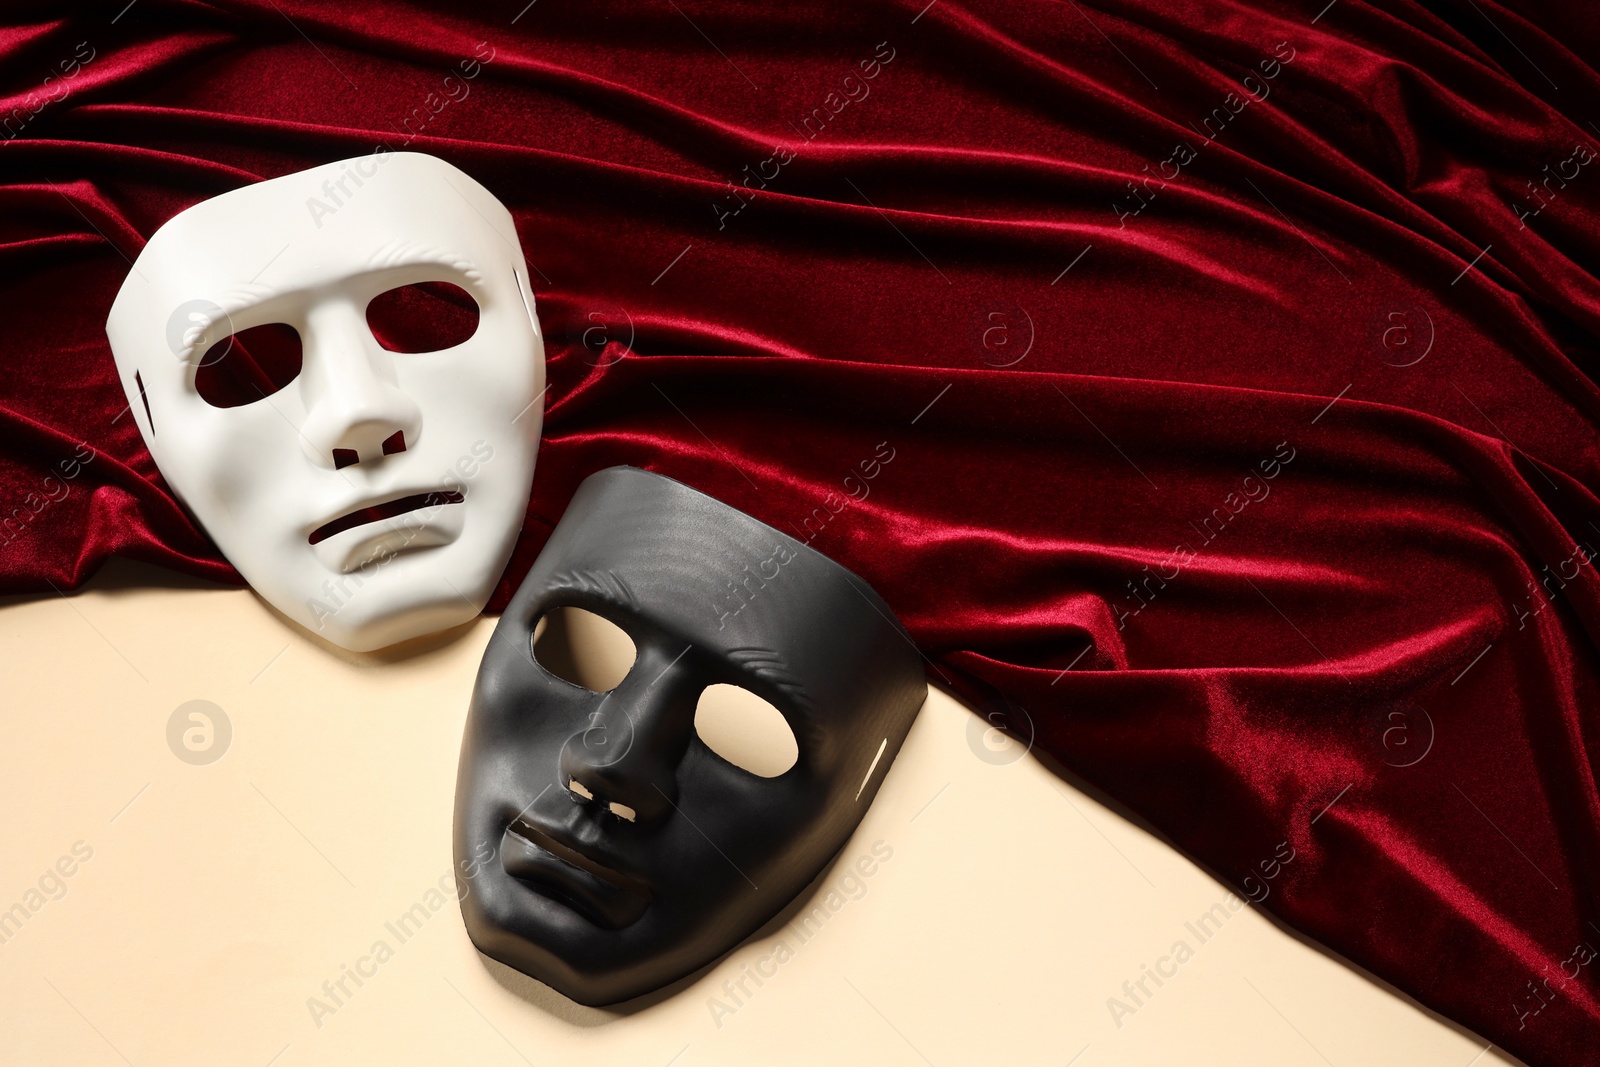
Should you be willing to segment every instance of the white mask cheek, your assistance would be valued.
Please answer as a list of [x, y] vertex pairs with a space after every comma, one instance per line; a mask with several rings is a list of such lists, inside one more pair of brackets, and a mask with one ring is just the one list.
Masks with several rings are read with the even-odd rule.
[[[297, 382], [254, 404], [230, 408], [212, 407], [193, 389], [184, 363], [158, 352], [141, 362], [153, 372], [142, 376], [155, 434], [147, 438], [158, 467], [176, 495], [186, 505], [232, 565], [267, 599], [281, 606], [305, 600], [311, 587], [303, 512], [309, 483], [316, 473], [301, 451], [295, 426], [305, 419]], [[170, 369], [157, 361], [171, 359]]]
[[320, 473], [305, 458], [295, 426], [304, 420], [297, 387], [292, 386], [246, 408], [210, 409], [203, 413], [204, 439], [217, 447], [211, 455], [194, 457], [213, 515], [204, 517], [208, 527], [215, 526], [220, 546], [251, 583], [270, 601], [305, 605], [320, 577], [307, 540], [309, 518], [304, 511]]
[[473, 292], [480, 304], [479, 329], [469, 341], [444, 353], [396, 356], [399, 386], [423, 405], [422, 457], [444, 488], [463, 493], [465, 514], [460, 540], [440, 553], [438, 565], [451, 586], [480, 610], [492, 591], [524, 522], [542, 421], [545, 377], [542, 340], [529, 322], [524, 299], [507, 268], [503, 284], [489, 284]]

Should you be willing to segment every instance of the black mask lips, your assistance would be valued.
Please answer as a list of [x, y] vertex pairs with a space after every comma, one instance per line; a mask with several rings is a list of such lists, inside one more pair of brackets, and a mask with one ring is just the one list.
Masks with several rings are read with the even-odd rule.
[[[607, 1005], [658, 989], [716, 959], [775, 915], [823, 870], [856, 828], [927, 695], [920, 656], [882, 599], [859, 577], [796, 540], [675, 480], [631, 467], [613, 467], [586, 478], [498, 625], [482, 661], [465, 729], [456, 794], [454, 845], [466, 929], [479, 950], [586, 1005]], [[763, 778], [719, 757], [696, 735], [695, 710], [703, 690], [717, 683], [743, 686], [781, 711], [799, 745], [796, 763], [777, 777]], [[549, 673], [531, 653], [537, 621], [557, 607], [576, 607], [603, 616], [627, 632], [638, 652], [628, 675], [608, 693], [592, 692]]]

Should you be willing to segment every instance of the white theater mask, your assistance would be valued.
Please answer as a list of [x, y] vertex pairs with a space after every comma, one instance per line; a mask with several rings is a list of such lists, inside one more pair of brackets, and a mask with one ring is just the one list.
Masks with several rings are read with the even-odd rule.
[[113, 303], [106, 328], [129, 405], [159, 470], [230, 561], [264, 599], [295, 622], [344, 648], [367, 651], [465, 622], [481, 612], [508, 559], [526, 513], [542, 416], [544, 356], [525, 263], [508, 209], [474, 179], [432, 155], [379, 152], [250, 185], [197, 204], [168, 221], [150, 239]]

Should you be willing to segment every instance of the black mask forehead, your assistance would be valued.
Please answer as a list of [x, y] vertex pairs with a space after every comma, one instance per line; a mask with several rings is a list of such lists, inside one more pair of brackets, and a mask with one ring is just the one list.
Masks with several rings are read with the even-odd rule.
[[685, 644], [724, 660], [735, 673], [753, 675], [780, 698], [772, 701], [831, 729], [852, 734], [882, 730], [881, 716], [905, 717], [905, 692], [923, 689], [920, 655], [881, 599], [861, 578], [797, 540], [673, 479], [632, 467], [612, 467], [585, 479], [506, 614], [530, 629], [544, 611], [558, 604], [576, 604], [606, 615], [639, 638], [639, 630]]

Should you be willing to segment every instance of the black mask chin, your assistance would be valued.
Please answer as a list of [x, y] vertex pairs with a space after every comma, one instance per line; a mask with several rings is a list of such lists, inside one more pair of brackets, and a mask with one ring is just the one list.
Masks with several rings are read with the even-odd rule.
[[[465, 926], [479, 950], [587, 1005], [604, 1005], [653, 991], [715, 959], [775, 915], [828, 864], [857, 826], [927, 694], [920, 656], [883, 601], [857, 576], [785, 534], [676, 481], [635, 468], [613, 467], [586, 478], [498, 625], [482, 662], [465, 730], [457, 785], [454, 844]], [[736, 686], [776, 709], [794, 738], [793, 766], [768, 778], [723, 759], [697, 731], [697, 709], [710, 686]], [[557, 609], [582, 609], [620, 626], [637, 650], [633, 665], [615, 687], [599, 692], [554, 674], [543, 641], [533, 655], [534, 629]]]

